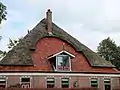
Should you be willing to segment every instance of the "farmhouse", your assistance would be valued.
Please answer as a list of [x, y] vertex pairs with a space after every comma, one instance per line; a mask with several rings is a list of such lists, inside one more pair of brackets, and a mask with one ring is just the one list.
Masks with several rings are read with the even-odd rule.
[[46, 17], [37, 24], [20, 42], [20, 43], [16, 45], [13, 49], [9, 51], [5, 57], [0, 61], [0, 87], [11, 87], [16, 85], [20, 85], [23, 88], [70, 88], [91, 87], [97, 87], [101, 89], [102, 90], [112, 90], [114, 87], [119, 86], [120, 81], [119, 83], [120, 72], [116, 69], [114, 65], [100, 57], [100, 56], [88, 48], [88, 47], [81, 43], [62, 29], [52, 22], [52, 13], [50, 9], [46, 12]]

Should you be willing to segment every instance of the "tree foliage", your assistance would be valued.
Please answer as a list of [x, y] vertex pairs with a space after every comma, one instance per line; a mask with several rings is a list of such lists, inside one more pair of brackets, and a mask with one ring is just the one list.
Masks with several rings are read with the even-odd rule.
[[97, 46], [98, 54], [104, 58], [106, 60], [111, 61], [112, 65], [113, 63], [118, 69], [120, 66], [120, 47], [115, 44], [115, 42], [108, 37], [109, 38], [105, 39], [100, 42], [98, 48]]
[[[5, 20], [6, 20], [6, 14], [7, 16], [6, 7], [7, 6], [3, 5], [0, 1], [0, 25], [2, 21]], [[4, 51], [0, 50], [0, 59], [4, 57], [6, 55], [6, 51]], [[0, 41], [2, 38], [2, 36], [0, 36]]]
[[4, 5], [0, 2], [0, 25], [2, 21], [2, 20], [6, 20], [6, 14], [7, 14], [6, 10], [6, 6]]

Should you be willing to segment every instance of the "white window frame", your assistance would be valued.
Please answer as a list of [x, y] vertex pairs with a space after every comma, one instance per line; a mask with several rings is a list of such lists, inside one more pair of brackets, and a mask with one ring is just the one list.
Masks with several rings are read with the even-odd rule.
[[64, 51], [61, 51], [53, 55], [48, 57], [48, 59], [49, 59], [56, 56], [62, 54], [60, 53], [65, 53], [72, 57], [74, 57], [76, 56], [72, 54], [67, 51], [63, 50]]
[[54, 88], [56, 84], [56, 78], [54, 77], [47, 77], [45, 78], [46, 82], [45, 85], [46, 83], [46, 89], [47, 87], [47, 83], [48, 85], [47, 80], [50, 79], [54, 79]]
[[6, 84], [5, 82], [5, 88], [7, 88], [7, 81], [8, 77], [4, 76], [0, 76], [0, 79], [5, 79]]
[[[45, 82], [45, 86], [47, 89], [47, 78], [54, 78], [56, 83], [56, 77], [52, 76], [46, 76], [45, 78], [44, 76]], [[56, 85], [56, 84], [55, 83], [55, 85]]]
[[97, 78], [90, 78], [90, 85], [92, 88], [91, 84], [92, 85], [91, 81], [93, 80], [91, 79], [96, 79], [97, 83], [97, 88], [99, 88], [99, 79]]
[[110, 83], [109, 84], [112, 90], [112, 81], [110, 77], [104, 77], [103, 80], [103, 90], [105, 90], [105, 83], [104, 82], [106, 78], [106, 80], [109, 79], [110, 81]]
[[74, 58], [76, 56], [67, 51], [63, 50], [53, 55], [48, 56], [47, 59], [51, 59], [51, 58], [55, 57], [55, 58], [62, 53], [66, 53], [69, 57], [69, 67], [70, 69], [68, 71], [60, 70], [57, 69], [57, 58], [56, 61], [56, 69], [53, 65], [54, 72], [55, 71], [68, 72], [72, 71], [71, 66], [72, 68], [71, 59], [72, 58]]
[[[54, 71], [59, 71], [66, 72], [70, 72], [71, 70], [71, 59], [69, 55], [57, 55], [56, 58], [56, 70]], [[69, 57], [68, 60], [69, 64], [68, 62], [69, 66], [69, 70], [58, 70], [58, 66], [57, 68], [58, 64], [58, 61], [57, 56], [68, 56]]]
[[22, 78], [30, 78], [30, 87], [28, 88], [31, 88], [31, 84], [32, 78], [31, 76], [21, 76], [20, 79], [20, 86], [22, 83]]
[[60, 78], [60, 88], [62, 88], [62, 79], [68, 79], [69, 88], [68, 86], [69, 89], [70, 87], [70, 80], [71, 78], [67, 76], [63, 76], [61, 77]]

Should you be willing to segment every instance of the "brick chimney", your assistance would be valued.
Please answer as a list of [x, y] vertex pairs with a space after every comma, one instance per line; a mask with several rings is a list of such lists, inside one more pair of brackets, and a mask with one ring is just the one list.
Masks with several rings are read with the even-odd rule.
[[52, 34], [52, 13], [50, 9], [48, 9], [48, 11], [46, 13], [47, 25], [47, 30], [49, 34]]

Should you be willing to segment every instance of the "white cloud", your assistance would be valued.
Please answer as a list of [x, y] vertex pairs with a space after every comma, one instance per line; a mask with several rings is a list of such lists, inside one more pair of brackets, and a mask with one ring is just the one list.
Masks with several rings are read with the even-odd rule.
[[[25, 35], [28, 29], [32, 29], [35, 24], [43, 18], [45, 17], [45, 13], [48, 8], [52, 9], [53, 13], [53, 21], [57, 24], [62, 28], [63, 28], [72, 35], [89, 47], [95, 51], [97, 46], [100, 41], [108, 37], [108, 36], [114, 39], [119, 46], [120, 44], [119, 38], [120, 32], [120, 1], [118, 0], [58, 0], [43, 0], [45, 1], [37, 0], [13, 0], [12, 2], [9, 0], [8, 1], [2, 0], [3, 3], [7, 6], [8, 10], [8, 20], [2, 26], [0, 33], [3, 37], [3, 38], [2, 42], [6, 43], [8, 41], [8, 37], [9, 38], [15, 39], [24, 35]], [[0, 44], [1, 48], [4, 49], [3, 46], [5, 44]]]

